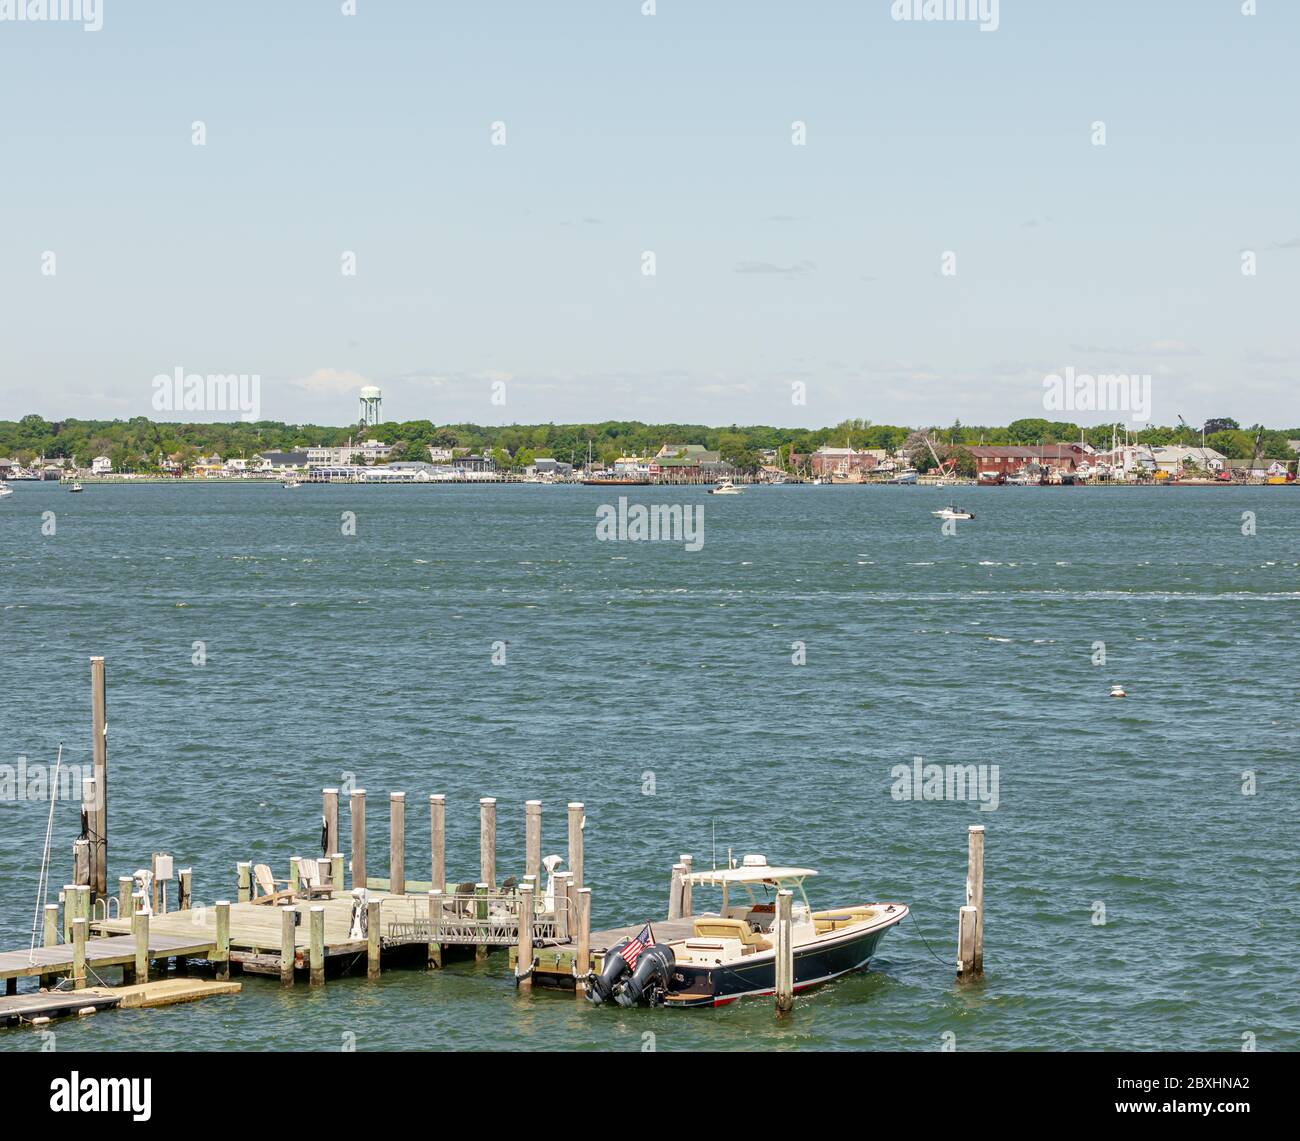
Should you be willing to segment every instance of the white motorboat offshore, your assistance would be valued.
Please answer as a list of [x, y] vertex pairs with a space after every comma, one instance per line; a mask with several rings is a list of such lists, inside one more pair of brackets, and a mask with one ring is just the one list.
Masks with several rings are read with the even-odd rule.
[[976, 518], [973, 513], [950, 505], [939, 510], [932, 511], [932, 514], [945, 520], [968, 520]]
[[734, 484], [728, 479], [724, 479], [716, 486], [709, 489], [709, 494], [718, 495], [738, 495], [742, 493], [745, 488]]
[[295, 477], [291, 477], [285, 481], [283, 485], [285, 489], [296, 489], [301, 486], [299, 479]]
[[69, 487], [69, 493], [78, 493], [83, 491], [83, 485], [78, 481], [74, 481]]
[[[721, 889], [721, 909], [694, 916], [690, 936], [657, 942], [650, 923], [640, 931], [650, 941], [643, 949], [640, 935], [624, 939], [604, 952], [587, 982], [587, 997], [597, 1005], [611, 1000], [623, 1005], [720, 1006], [748, 996], [771, 995], [776, 987], [776, 892], [782, 888], [792, 890], [793, 990], [801, 991], [866, 967], [882, 936], [906, 917], [909, 907], [899, 902], [855, 904], [813, 912], [803, 889], [804, 880], [818, 873], [809, 868], [769, 866], [763, 855], [747, 855], [740, 866], [693, 873], [687, 879], [693, 887]], [[733, 902], [737, 889], [744, 897]]]
[[0, 481], [0, 498], [4, 498], [13, 494], [13, 490], [6, 485], [3, 481]]

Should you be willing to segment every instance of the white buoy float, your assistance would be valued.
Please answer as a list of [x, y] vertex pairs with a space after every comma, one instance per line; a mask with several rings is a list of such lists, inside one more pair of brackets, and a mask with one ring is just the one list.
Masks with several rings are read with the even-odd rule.
[[1116, 685], [1111, 687], [1109, 694], [1110, 697], [1115, 698], [1123, 698], [1127, 696], [1126, 692], [1122, 686]]

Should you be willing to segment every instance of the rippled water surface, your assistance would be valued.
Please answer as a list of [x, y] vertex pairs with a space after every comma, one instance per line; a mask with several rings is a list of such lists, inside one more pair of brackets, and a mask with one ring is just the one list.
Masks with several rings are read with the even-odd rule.
[[[704, 504], [705, 546], [596, 541], [596, 509], [611, 492], [579, 487], [106, 486], [72, 497], [51, 485], [19, 484], [0, 507], [0, 759], [89, 761], [89, 654], [108, 658], [113, 877], [163, 849], [193, 868], [199, 900], [233, 895], [237, 859], [286, 863], [317, 848], [321, 789], [352, 774], [370, 793], [370, 867], [386, 866], [387, 790], [408, 792], [407, 868], [424, 870], [427, 793], [447, 794], [449, 874], [475, 878], [479, 796], [499, 797], [500, 875], [522, 868], [524, 800], [544, 800], [544, 850], [564, 853], [564, 802], [587, 803], [586, 864], [596, 927], [663, 915], [671, 863], [688, 850], [701, 865], [730, 847], [818, 868], [813, 904], [902, 898], [916, 916], [887, 936], [870, 971], [798, 998], [794, 1016], [778, 1023], [765, 999], [699, 1012], [597, 1010], [556, 995], [517, 996], [503, 958], [280, 992], [273, 980], [248, 977], [241, 996], [59, 1024], [59, 1048], [338, 1048], [350, 1032], [359, 1048], [639, 1048], [651, 1030], [660, 1049], [791, 1047], [937, 1049], [951, 1030], [960, 1049], [1236, 1049], [1253, 1032], [1261, 1049], [1300, 1049], [1294, 944], [1300, 931], [1297, 650], [1300, 609], [1300, 489], [762, 488], [723, 500], [694, 489], [625, 488], [631, 501]], [[0, 802], [0, 948], [27, 946], [49, 805]], [[891, 768], [913, 759], [999, 765], [999, 805], [893, 800]], [[986, 824], [986, 979], [957, 989], [952, 964], [969, 823]], [[56, 810], [53, 880], [67, 879], [76, 807]], [[930, 513], [954, 495], [978, 517], [946, 537]], [[0, 1031], [0, 1050], [39, 1048], [29, 1031]], [[356, 512], [356, 537], [341, 534], [342, 512]], [[493, 642], [506, 642], [506, 665], [492, 666]], [[195, 641], [206, 643], [207, 666], [192, 665]]]

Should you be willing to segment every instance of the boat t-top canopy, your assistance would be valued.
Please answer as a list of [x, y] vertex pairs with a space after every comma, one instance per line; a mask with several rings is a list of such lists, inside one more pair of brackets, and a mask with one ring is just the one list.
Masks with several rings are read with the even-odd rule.
[[799, 880], [819, 874], [814, 870], [805, 868], [787, 867], [773, 867], [763, 864], [705, 871], [691, 873], [687, 880], [693, 885], [728, 886], [734, 884], [768, 883], [786, 880]]

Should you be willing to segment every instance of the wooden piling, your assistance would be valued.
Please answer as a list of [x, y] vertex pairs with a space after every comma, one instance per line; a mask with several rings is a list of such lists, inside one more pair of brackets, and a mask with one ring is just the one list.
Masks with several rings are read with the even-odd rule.
[[379, 979], [381, 971], [381, 936], [380, 901], [371, 899], [367, 903], [367, 978], [372, 980]]
[[447, 884], [445, 862], [445, 794], [431, 794], [429, 798], [431, 823], [431, 886], [438, 891], [444, 891]]
[[98, 880], [96, 866], [98, 822], [98, 812], [95, 777], [82, 778], [82, 814], [85, 830], [85, 838], [74, 843], [74, 879], [80, 884], [84, 884], [91, 888], [93, 898], [103, 898], [102, 894], [94, 892]]
[[576, 992], [580, 997], [586, 993], [586, 979], [591, 970], [590, 947], [591, 888], [583, 887], [577, 891], [578, 905], [578, 945], [574, 969], [577, 979]]
[[351, 885], [353, 889], [366, 887], [365, 832], [365, 789], [356, 789], [350, 795], [351, 848]]
[[237, 903], [248, 903], [251, 899], [251, 862], [237, 862]]
[[324, 788], [322, 794], [323, 856], [330, 857], [339, 849], [339, 790], [335, 788]]
[[[45, 905], [43, 911], [43, 945], [48, 948], [58, 946], [59, 932], [58, 928], [59, 920], [59, 913], [58, 903]], [[48, 988], [52, 975], [42, 974], [39, 979], [39, 984], [42, 989]]]
[[437, 938], [443, 905], [443, 892], [436, 887], [429, 892], [429, 924], [430, 938], [428, 946], [428, 965], [430, 969], [440, 969], [442, 965], [442, 948]]
[[133, 898], [136, 906], [131, 918], [134, 941], [134, 980], [138, 985], [149, 981], [149, 959], [148, 954], [150, 915], [145, 909], [145, 897], [143, 892], [136, 892]]
[[288, 879], [289, 887], [292, 891], [295, 898], [302, 894], [301, 871], [301, 857], [295, 855], [290, 857], [289, 864], [289, 874]]
[[580, 888], [584, 885], [584, 867], [583, 838], [585, 818], [583, 802], [571, 802], [567, 804], [568, 827], [568, 868], [573, 877], [575, 887]]
[[[479, 931], [485, 931], [489, 912], [487, 894], [489, 885], [485, 882], [478, 882], [475, 886], [475, 895], [474, 912]], [[475, 952], [475, 960], [484, 960], [488, 958], [489, 949], [486, 944], [477, 944]]]
[[309, 918], [309, 961], [311, 986], [322, 986], [325, 981], [325, 957], [324, 928], [325, 908], [321, 905], [317, 904], [310, 907]]
[[691, 917], [693, 904], [692, 897], [692, 886], [689, 878], [692, 872], [693, 858], [691, 854], [681, 854], [679, 859], [683, 867], [681, 894], [681, 917], [686, 918]]
[[976, 932], [978, 920], [978, 913], [975, 907], [967, 905], [960, 908], [959, 921], [957, 968], [957, 981], [964, 982], [973, 980], [976, 976], [974, 965]]
[[123, 919], [129, 917], [132, 911], [131, 899], [134, 889], [134, 881], [132, 876], [118, 877], [118, 918]]
[[672, 866], [670, 878], [670, 889], [667, 919], [674, 920], [682, 917], [683, 880], [686, 866], [679, 862]]
[[216, 978], [221, 981], [229, 980], [230, 938], [230, 901], [215, 901], [216, 945], [212, 957]]
[[568, 909], [568, 884], [571, 879], [571, 872], [557, 872], [553, 874], [554, 890], [554, 914], [557, 941], [564, 942], [570, 939], [573, 926], [570, 920], [570, 913]]
[[490, 797], [480, 798], [480, 847], [481, 869], [480, 880], [490, 889], [495, 889], [496, 883], [495, 875], [496, 865], [496, 799]]
[[391, 792], [390, 797], [390, 856], [389, 869], [390, 893], [397, 895], [405, 895], [404, 846], [405, 792]]
[[65, 944], [71, 941], [71, 921], [74, 916], [76, 884], [65, 884], [62, 892], [63, 912], [61, 928], [62, 932], [62, 940]]
[[73, 936], [72, 981], [73, 989], [83, 989], [86, 985], [86, 946], [88, 923], [87, 919], [79, 916], [73, 920]]
[[95, 656], [90, 658], [92, 689], [92, 758], [96, 792], [96, 799], [91, 838], [94, 843], [94, 889], [98, 899], [107, 895], [108, 834], [107, 813], [108, 781], [105, 671], [104, 657]]
[[192, 868], [179, 869], [178, 876], [179, 883], [178, 890], [178, 910], [187, 911], [191, 908], [192, 892]]
[[972, 963], [973, 973], [977, 977], [983, 974], [984, 893], [983, 886], [985, 829], [983, 825], [971, 825], [968, 829], [968, 871], [966, 889], [966, 903], [976, 909], [976, 919]]
[[793, 963], [792, 901], [793, 893], [788, 888], [777, 891], [775, 927], [776, 931], [776, 968], [775, 1004], [778, 1014], [792, 1010], [793, 1002], [794, 970]]
[[344, 889], [344, 863], [345, 859], [342, 852], [333, 852], [330, 857], [330, 883], [334, 890], [341, 893]]
[[521, 990], [532, 990], [533, 949], [534, 885], [526, 879], [519, 890], [518, 953], [515, 976], [517, 985]]
[[542, 804], [541, 800], [528, 800], [525, 805], [525, 876], [532, 876], [535, 883], [539, 881], [541, 872]]
[[281, 919], [280, 981], [282, 987], [292, 987], [294, 983], [294, 973], [296, 949], [296, 912], [293, 906], [280, 907]]

